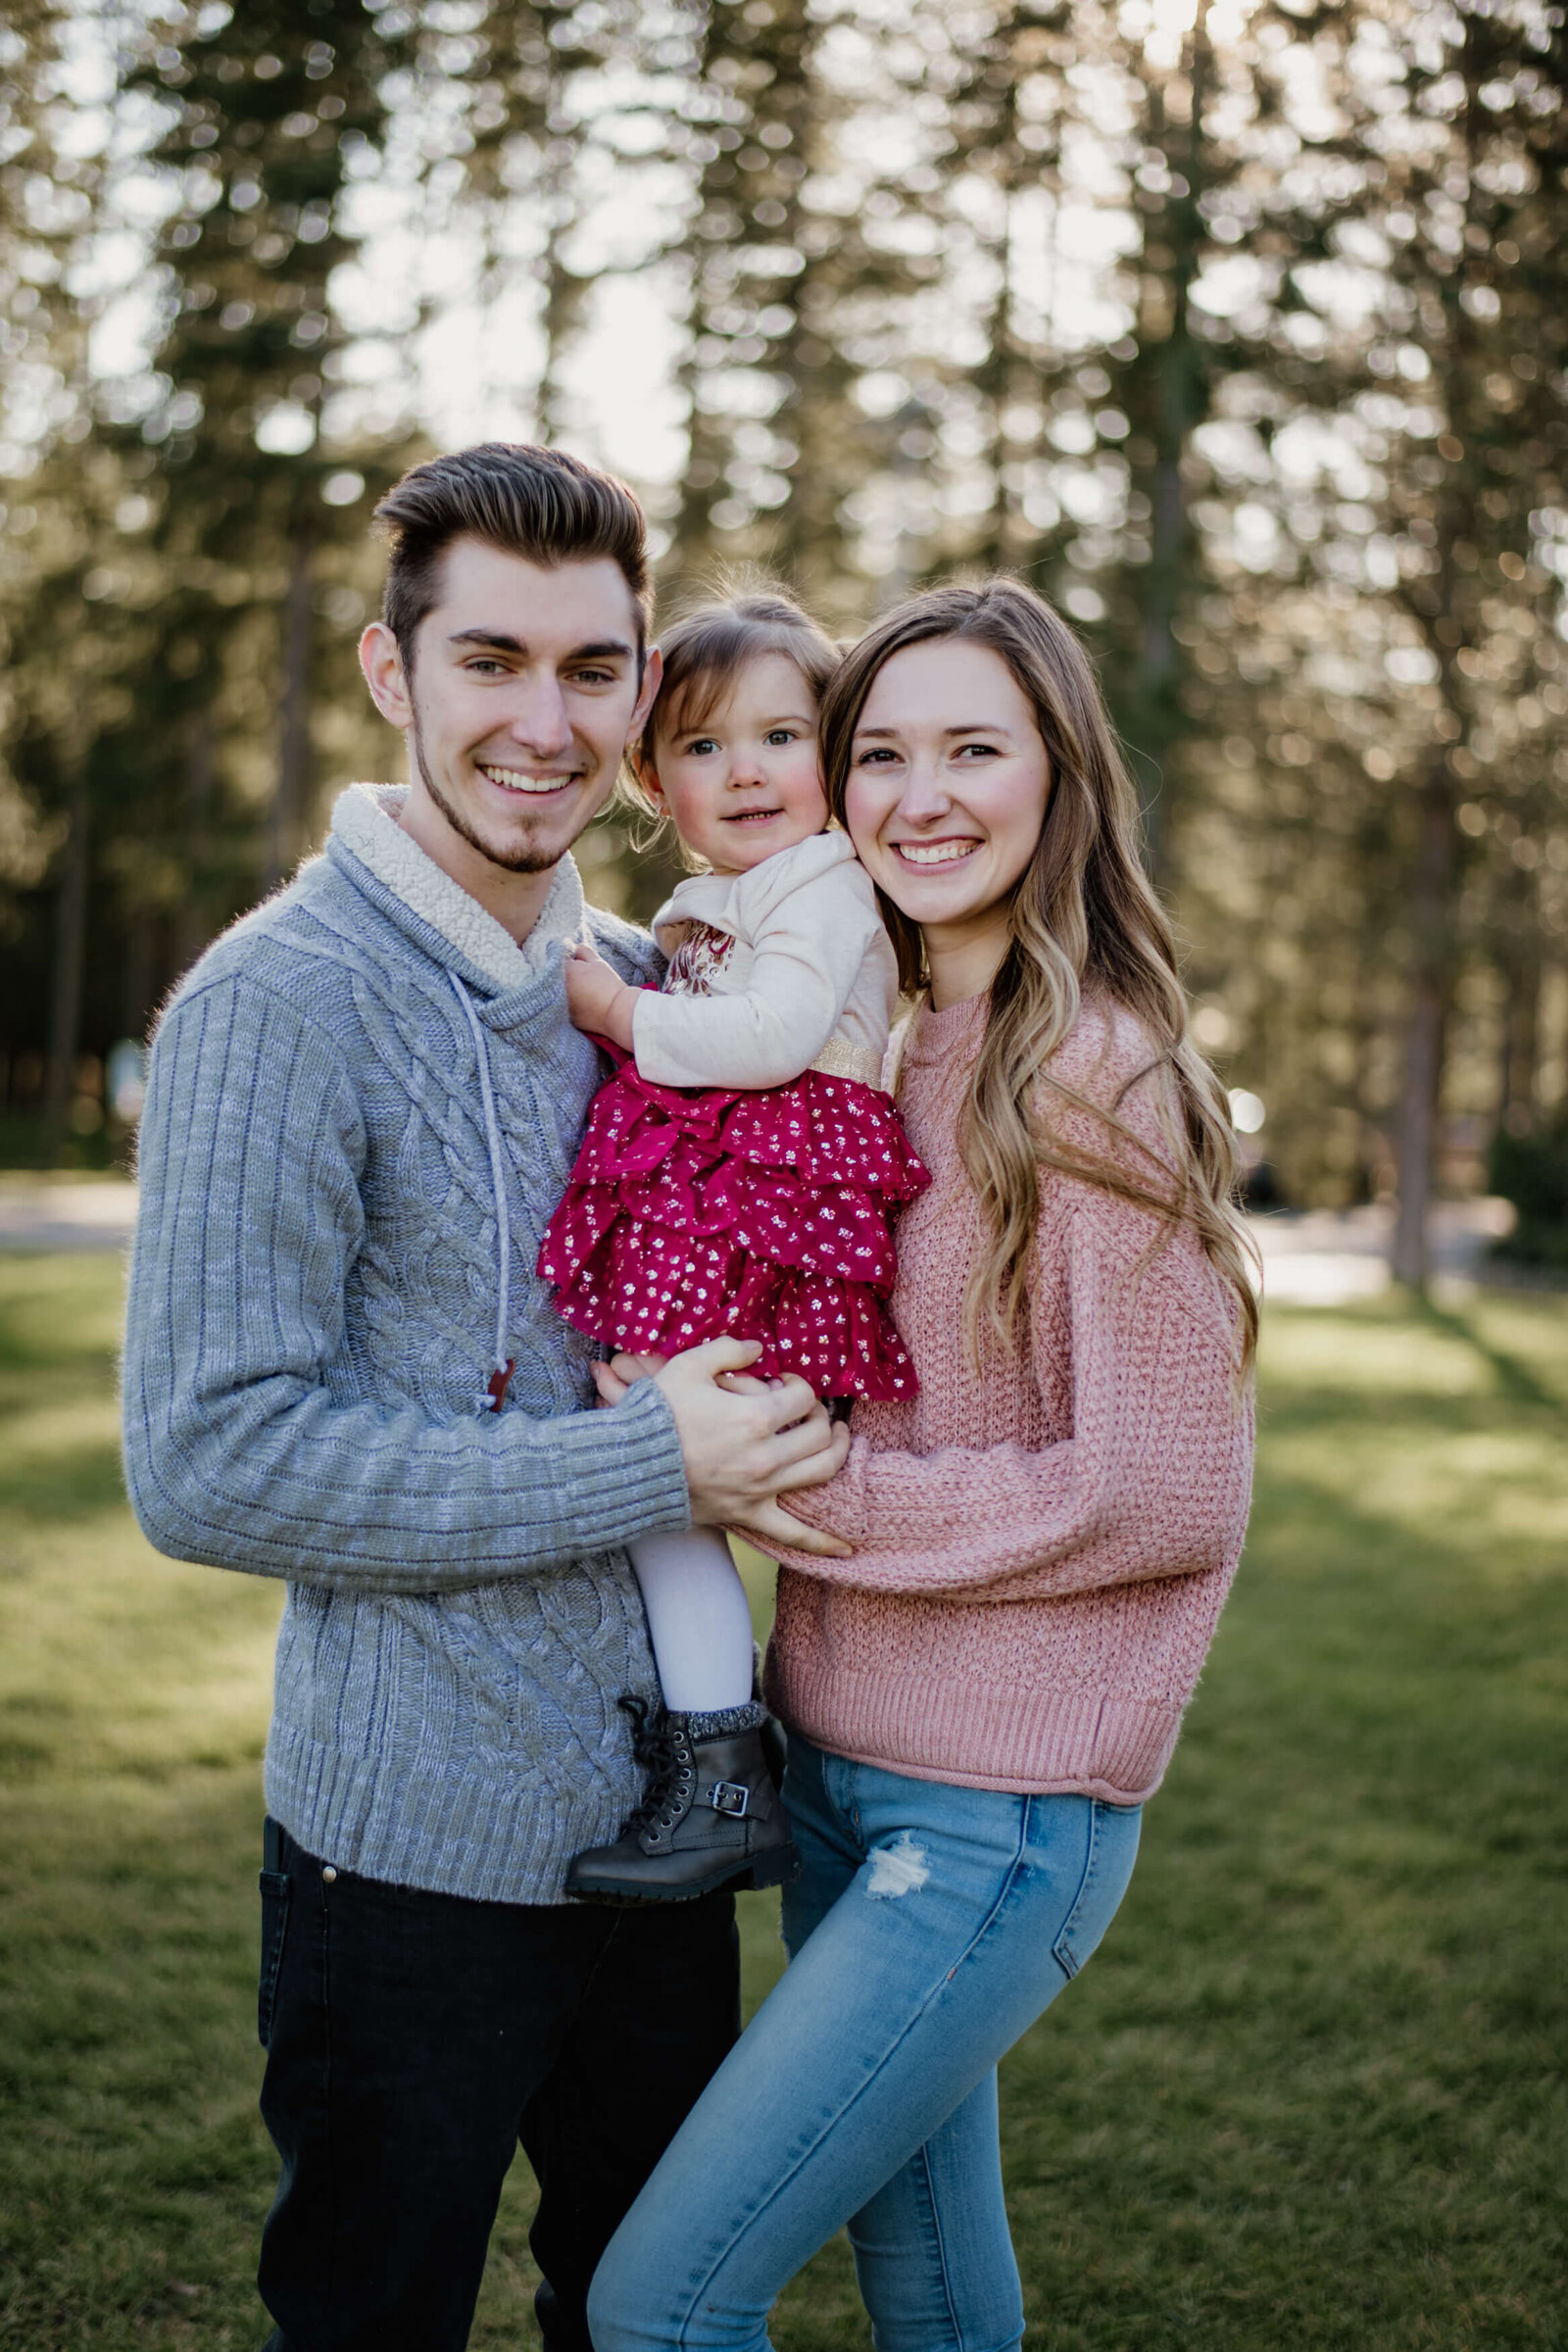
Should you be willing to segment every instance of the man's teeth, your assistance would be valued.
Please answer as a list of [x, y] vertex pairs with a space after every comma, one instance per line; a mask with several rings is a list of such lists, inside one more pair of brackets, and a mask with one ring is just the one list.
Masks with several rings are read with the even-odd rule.
[[928, 866], [956, 861], [967, 857], [979, 845], [973, 841], [926, 844], [902, 843], [897, 845], [898, 853], [906, 861]]
[[493, 782], [506, 789], [527, 794], [549, 794], [574, 779], [568, 772], [540, 778], [487, 763], [479, 763], [482, 772]]

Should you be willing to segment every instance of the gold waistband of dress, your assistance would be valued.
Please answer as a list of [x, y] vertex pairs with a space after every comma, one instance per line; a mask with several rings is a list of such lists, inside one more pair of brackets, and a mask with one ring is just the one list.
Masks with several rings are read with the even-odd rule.
[[809, 1066], [815, 1071], [852, 1080], [878, 1089], [881, 1085], [882, 1057], [874, 1049], [856, 1045], [840, 1034], [835, 1034]]

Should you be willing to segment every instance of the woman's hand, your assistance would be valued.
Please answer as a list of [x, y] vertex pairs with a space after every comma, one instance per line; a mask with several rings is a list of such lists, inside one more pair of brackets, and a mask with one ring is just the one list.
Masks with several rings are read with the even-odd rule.
[[574, 1027], [591, 1034], [605, 1037], [629, 1054], [633, 1049], [633, 1014], [638, 992], [624, 982], [588, 943], [578, 942], [567, 951], [564, 972], [568, 1015]]

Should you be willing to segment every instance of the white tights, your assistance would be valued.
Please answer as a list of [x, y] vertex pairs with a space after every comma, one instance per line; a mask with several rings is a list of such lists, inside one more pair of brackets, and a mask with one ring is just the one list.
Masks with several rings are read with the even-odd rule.
[[699, 1527], [638, 1538], [627, 1546], [644, 1599], [664, 1703], [674, 1712], [709, 1713], [745, 1705], [752, 1697], [754, 1661], [752, 1622], [747, 1594], [722, 1534], [716, 1528]]

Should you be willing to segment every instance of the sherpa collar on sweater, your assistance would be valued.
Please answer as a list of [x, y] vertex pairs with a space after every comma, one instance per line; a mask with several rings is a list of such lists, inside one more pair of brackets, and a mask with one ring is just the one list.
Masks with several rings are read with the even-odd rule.
[[584, 918], [584, 900], [579, 874], [569, 853], [558, 864], [546, 901], [525, 941], [519, 945], [497, 919], [435, 863], [403, 829], [397, 818], [407, 797], [407, 787], [356, 782], [341, 793], [333, 808], [330, 830], [336, 841], [403, 904], [499, 990], [509, 990], [537, 981], [551, 944], [578, 939]]

